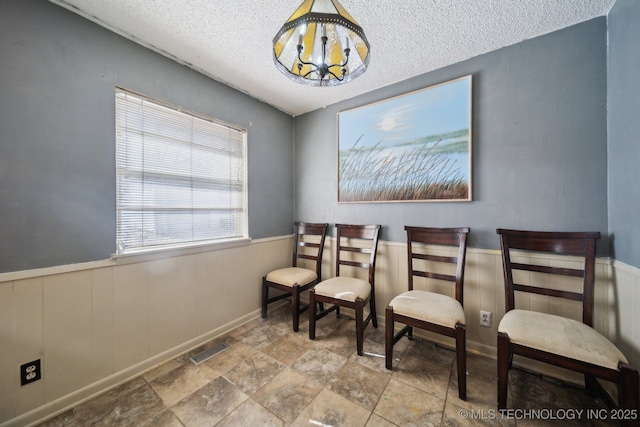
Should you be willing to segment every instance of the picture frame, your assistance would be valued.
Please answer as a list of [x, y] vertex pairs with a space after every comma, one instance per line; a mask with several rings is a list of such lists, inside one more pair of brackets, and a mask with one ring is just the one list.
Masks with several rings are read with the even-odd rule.
[[338, 189], [338, 203], [461, 201], [472, 201], [472, 134], [472, 76], [468, 75], [371, 104], [337, 113]]

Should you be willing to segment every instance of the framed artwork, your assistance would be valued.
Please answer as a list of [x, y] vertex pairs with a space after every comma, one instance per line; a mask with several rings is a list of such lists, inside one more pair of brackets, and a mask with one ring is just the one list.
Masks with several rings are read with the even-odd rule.
[[338, 202], [463, 201], [471, 201], [471, 99], [472, 79], [470, 75], [368, 105], [338, 113]]

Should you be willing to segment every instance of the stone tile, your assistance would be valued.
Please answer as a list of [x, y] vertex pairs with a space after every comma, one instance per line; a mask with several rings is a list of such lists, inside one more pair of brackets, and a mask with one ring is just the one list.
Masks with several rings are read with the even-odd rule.
[[[404, 336], [393, 347], [393, 362], [392, 367], [399, 363], [402, 358], [408, 353], [408, 350], [413, 342]], [[385, 341], [384, 337], [381, 341], [377, 338], [371, 340], [378, 344], [366, 348], [372, 348], [377, 354], [381, 354], [384, 358], [385, 354]], [[384, 362], [382, 366], [384, 367]], [[384, 336], [384, 332], [382, 335]]]
[[370, 416], [370, 412], [360, 406], [337, 394], [324, 388], [318, 395], [290, 425], [293, 427], [306, 427], [310, 425], [324, 425], [338, 427], [353, 427], [364, 426]]
[[258, 350], [239, 341], [234, 338], [228, 337], [222, 341], [230, 347], [204, 362], [215, 370], [222, 373], [226, 372], [235, 367], [240, 363], [250, 357], [256, 354]]
[[238, 388], [224, 377], [220, 376], [215, 379], [200, 389], [171, 407], [172, 411], [186, 427], [208, 427], [217, 423], [221, 420], [249, 397]]
[[394, 367], [392, 378], [434, 395], [442, 399], [446, 399], [451, 373], [451, 367], [446, 367], [439, 364], [431, 363], [429, 359], [419, 358], [412, 353], [405, 356], [398, 365]]
[[307, 351], [313, 347], [312, 343], [306, 336], [302, 336], [300, 333], [296, 334], [292, 333], [281, 337], [261, 350], [261, 351], [286, 365], [290, 365]]
[[191, 363], [186, 363], [181, 365], [177, 368], [162, 375], [149, 383], [167, 407], [171, 406], [182, 399], [205, 385], [221, 374], [205, 364], [195, 365]]
[[146, 424], [145, 423], [145, 427], [183, 427], [183, 425], [173, 412], [168, 409], [157, 415]]
[[263, 323], [248, 330], [244, 333], [236, 337], [239, 341], [257, 349], [261, 349], [272, 343], [281, 337], [288, 334], [289, 330], [283, 325], [280, 326], [267, 323]]
[[397, 425], [428, 426], [435, 426], [439, 425], [442, 419], [445, 401], [435, 396], [396, 380], [392, 377], [373, 412]]
[[509, 393], [512, 398], [512, 402], [508, 402], [509, 407], [516, 408], [536, 409], [551, 408], [576, 408], [581, 406], [580, 396], [580, 392], [576, 387], [563, 385], [561, 381], [535, 374], [532, 374], [519, 369], [511, 369], [509, 372]]
[[284, 421], [256, 402], [252, 399], [248, 399], [223, 419], [220, 423], [216, 424], [216, 427], [256, 426], [265, 427], [282, 427], [285, 425]]
[[407, 354], [417, 357], [435, 364], [438, 364], [445, 367], [451, 367], [455, 358], [455, 351], [434, 344], [428, 341], [416, 338], [417, 339], [410, 340], [408, 345]]
[[589, 413], [585, 410], [580, 413], [575, 410], [579, 408], [564, 408], [572, 411], [566, 412], [562, 409], [558, 409], [547, 411], [534, 411], [520, 415], [511, 415], [511, 418], [515, 418], [517, 427], [535, 427], [558, 426], [578, 427], [582, 426], [605, 427], [621, 426], [619, 420], [609, 419], [610, 409], [608, 408], [601, 414], [606, 416], [602, 418], [596, 416], [597, 412], [593, 412]]
[[490, 381], [467, 375], [467, 401], [462, 401], [458, 396], [458, 384], [456, 371], [452, 368], [447, 397], [447, 401], [452, 403], [459, 407], [471, 410], [483, 410], [485, 411], [497, 409], [497, 380]]
[[[316, 324], [316, 338], [313, 342], [315, 347], [328, 350], [345, 357], [349, 357], [356, 352], [356, 337], [355, 320], [345, 317], [337, 318], [331, 315], [319, 320]], [[363, 351], [367, 351], [366, 346]], [[367, 330], [371, 328], [370, 324]]]
[[[552, 411], [556, 414], [563, 410], [588, 409], [603, 409], [608, 413], [609, 409], [603, 400], [590, 395], [581, 387], [571, 384], [566, 384], [559, 380], [527, 372], [520, 369], [511, 369], [509, 373], [509, 397], [507, 404], [509, 409], [544, 410]], [[586, 412], [583, 419], [565, 419], [561, 421], [563, 425], [574, 426], [582, 425], [609, 426], [619, 425], [616, 420], [587, 418]], [[526, 427], [547, 425], [551, 421], [534, 417], [529, 417], [525, 419], [517, 419], [517, 425]]]
[[[383, 325], [378, 325], [378, 328], [373, 328], [372, 324], [369, 325], [372, 327], [368, 327], [365, 331], [364, 335], [365, 339], [380, 344], [384, 345], [386, 340], [385, 335], [385, 330]], [[399, 342], [397, 345], [401, 345]]]
[[183, 365], [186, 362], [180, 362], [176, 360], [171, 360], [152, 369], [148, 371], [143, 374], [143, 378], [149, 383], [161, 376]]
[[[276, 324], [279, 326], [282, 324], [286, 324], [292, 333], [292, 304], [289, 300], [285, 300], [285, 303], [281, 306], [274, 310], [269, 307], [268, 318], [263, 320], [271, 324]], [[306, 312], [300, 316], [300, 323], [308, 319], [308, 313]], [[301, 296], [306, 295], [308, 292], [304, 292]], [[305, 298], [301, 298], [301, 302], [303, 302]]]
[[[386, 374], [390, 376], [392, 374], [392, 370], [387, 370], [385, 364], [385, 344], [374, 341], [369, 339], [365, 339], [364, 344], [364, 352], [363, 356], [357, 355], [357, 352], [354, 352], [349, 359], [362, 365]], [[397, 355], [397, 352], [394, 357]]]
[[248, 331], [266, 323], [271, 321], [271, 319], [263, 319], [259, 318], [250, 321], [244, 324], [237, 327], [231, 331], [227, 333], [224, 337], [228, 337], [237, 338], [244, 334]]
[[143, 425], [155, 416], [166, 409], [162, 401], [148, 384], [140, 377], [139, 377], [79, 406], [73, 409], [76, 419], [80, 425], [111, 426], [115, 425], [124, 426], [136, 424]]
[[349, 360], [343, 367], [329, 382], [326, 387], [370, 411], [372, 411], [390, 379], [388, 375], [383, 372], [366, 367], [353, 361]]
[[292, 422], [299, 414], [317, 395], [323, 387], [292, 369], [288, 368], [276, 376], [273, 380], [256, 392], [253, 398], [265, 407], [274, 413], [283, 420], [288, 423]]
[[353, 329], [355, 332], [355, 323], [354, 321], [343, 316], [339, 318], [337, 318], [334, 312], [316, 321], [316, 338], [324, 338], [330, 335], [344, 334], [347, 330]]
[[287, 366], [268, 356], [261, 353], [256, 353], [255, 355], [243, 361], [235, 367], [227, 372], [225, 376], [247, 394], [252, 395], [260, 388], [265, 385], [281, 372], [285, 370]]
[[[586, 420], [575, 419], [548, 419], [546, 415], [544, 415], [539, 419], [533, 419], [529, 418], [517, 419], [517, 427], [545, 427], [558, 425], [564, 427], [578, 427], [599, 425], [601, 424], [595, 424], [590, 421]], [[619, 426], [620, 424], [616, 422], [607, 425], [614, 426]]]
[[441, 427], [474, 427], [493, 426], [514, 427], [517, 425], [515, 420], [501, 417], [500, 413], [494, 408], [490, 410], [486, 409], [473, 408], [472, 410], [460, 407], [447, 401], [444, 412]]
[[468, 375], [485, 380], [489, 382], [497, 382], [497, 360], [487, 357], [471, 354], [467, 352], [467, 371]]
[[63, 413], [56, 416], [46, 421], [39, 425], [41, 427], [73, 427], [81, 425], [76, 421], [75, 416], [73, 410], [68, 410]]
[[[477, 355], [467, 352], [467, 375], [484, 380], [488, 383], [497, 383], [497, 360], [486, 357]], [[454, 355], [453, 368], [453, 373], [457, 372], [457, 362]]]
[[389, 421], [374, 413], [372, 413], [365, 427], [393, 427], [397, 426], [397, 425]]
[[325, 385], [346, 362], [346, 357], [341, 356], [325, 349], [314, 349], [306, 351], [297, 361], [293, 363], [291, 367], [322, 385]]

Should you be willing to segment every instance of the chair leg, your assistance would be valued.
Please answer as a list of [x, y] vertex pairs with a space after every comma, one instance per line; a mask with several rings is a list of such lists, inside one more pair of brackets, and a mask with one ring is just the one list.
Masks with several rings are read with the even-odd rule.
[[375, 295], [372, 293], [370, 296], [370, 307], [372, 323], [374, 328], [378, 327], [377, 321], [377, 317], [375, 299]]
[[293, 330], [294, 332], [298, 332], [299, 326], [299, 313], [300, 299], [299, 286], [295, 284], [292, 288], [292, 308]]
[[456, 347], [457, 365], [458, 387], [459, 399], [466, 401], [466, 325], [456, 324]]
[[268, 298], [269, 288], [266, 283], [266, 276], [264, 276], [262, 282], [262, 318], [266, 318], [267, 316], [267, 312]]
[[316, 310], [315, 293], [314, 289], [310, 289], [309, 294], [309, 337], [311, 340], [315, 340], [316, 324]]
[[601, 390], [598, 386], [597, 379], [592, 375], [586, 374], [584, 375], [585, 389], [590, 392], [595, 393], [596, 393]]
[[364, 318], [363, 300], [359, 298], [356, 298], [355, 303], [355, 312], [357, 347], [357, 354], [361, 357], [363, 354], [363, 349], [364, 321], [363, 316]]
[[387, 306], [385, 312], [385, 363], [386, 369], [392, 370], [393, 357], [394, 337], [394, 327], [393, 306]]
[[507, 399], [508, 375], [511, 357], [510, 344], [510, 340], [508, 335], [504, 333], [498, 332], [497, 337], [497, 360], [498, 390], [498, 409], [502, 410], [506, 409]]
[[[640, 408], [639, 385], [639, 371], [630, 365], [623, 363], [619, 363], [618, 367], [620, 371], [620, 381], [618, 385], [618, 395], [619, 407], [620, 409], [629, 410], [631, 414], [638, 414]], [[636, 416], [635, 420], [629, 417], [621, 422], [623, 426], [636, 426], [638, 421]]]

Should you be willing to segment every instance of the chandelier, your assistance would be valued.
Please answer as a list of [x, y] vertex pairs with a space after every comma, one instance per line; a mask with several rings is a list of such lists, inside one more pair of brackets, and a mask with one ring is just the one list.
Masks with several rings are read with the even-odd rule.
[[273, 39], [273, 52], [275, 65], [281, 72], [294, 81], [303, 84], [315, 86], [332, 86], [345, 83], [361, 75], [367, 68], [370, 56], [370, 46], [361, 27], [337, 0], [305, 0], [302, 4], [285, 23]]

